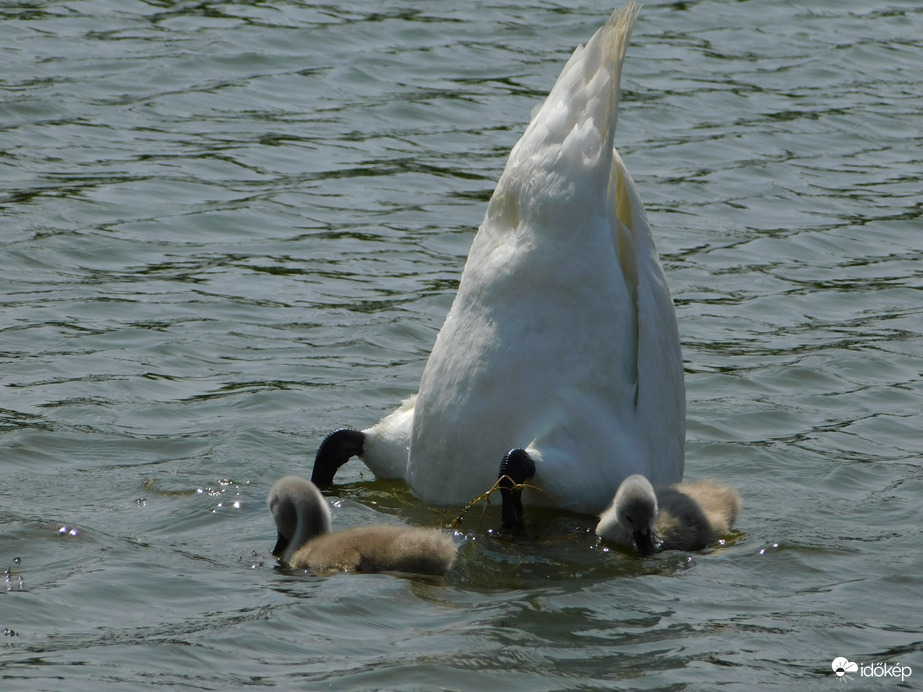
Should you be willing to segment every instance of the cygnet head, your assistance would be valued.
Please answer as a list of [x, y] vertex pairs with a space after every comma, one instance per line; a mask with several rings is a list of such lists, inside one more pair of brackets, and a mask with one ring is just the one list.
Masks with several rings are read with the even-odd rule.
[[312, 538], [330, 532], [331, 522], [331, 512], [323, 496], [314, 484], [297, 476], [286, 476], [275, 483], [269, 495], [268, 504], [276, 524], [278, 533], [278, 539], [272, 554], [287, 561], [305, 543]]
[[642, 475], [636, 474], [628, 477], [623, 481], [615, 495], [612, 505], [602, 515], [596, 531], [601, 536], [606, 537], [607, 533], [617, 535], [631, 536], [639, 552], [645, 555], [652, 555], [658, 546], [654, 531], [654, 527], [659, 511], [655, 492], [650, 482]]

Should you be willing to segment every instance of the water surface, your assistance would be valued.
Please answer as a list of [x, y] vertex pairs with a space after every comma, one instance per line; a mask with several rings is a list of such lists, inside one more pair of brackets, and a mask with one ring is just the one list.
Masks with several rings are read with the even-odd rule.
[[[288, 472], [308, 473], [319, 440], [337, 426], [368, 427], [412, 392], [452, 299], [470, 243], [509, 151], [576, 44], [587, 39], [613, 8], [595, 3], [262, 3], [81, 0], [0, 7], [0, 360], [0, 565], [9, 568], [0, 603], [0, 678], [4, 690], [297, 688], [421, 690], [710, 689], [719, 686], [831, 689], [833, 658], [907, 665], [923, 677], [921, 496], [923, 179], [923, 11], [916, 2], [649, 2], [642, 11], [626, 61], [617, 144], [645, 200], [677, 307], [688, 388], [687, 477], [712, 476], [739, 487], [746, 503], [739, 534], [721, 548], [643, 559], [598, 545], [589, 518], [537, 514], [527, 537], [513, 543], [489, 534], [473, 509], [460, 526], [460, 562], [444, 580], [346, 575], [322, 579], [278, 569], [269, 553], [275, 536], [264, 501], [273, 480]], [[374, 521], [438, 525], [448, 517], [352, 462], [339, 473], [333, 513], [340, 527]], [[853, 676], [866, 689], [901, 684]]]

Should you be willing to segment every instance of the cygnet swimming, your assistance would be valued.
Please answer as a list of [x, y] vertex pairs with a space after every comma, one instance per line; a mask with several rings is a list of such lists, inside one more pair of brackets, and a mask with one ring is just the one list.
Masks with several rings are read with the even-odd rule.
[[682, 358], [675, 311], [638, 190], [614, 146], [622, 65], [639, 7], [631, 3], [614, 13], [584, 46], [578, 47], [511, 153], [470, 250], [456, 296], [423, 371], [418, 393], [375, 425], [365, 430], [343, 429], [329, 434], [317, 451], [311, 480], [321, 489], [330, 486], [339, 467], [357, 455], [378, 478], [403, 479], [418, 498], [442, 506], [464, 504], [490, 488], [497, 476], [497, 462], [512, 449], [528, 455], [535, 465], [533, 484], [543, 491], [523, 490], [525, 505], [554, 503], [558, 509], [597, 514], [605, 509], [623, 478], [641, 472], [658, 485], [681, 481], [684, 467], [685, 399]]
[[697, 550], [705, 547], [731, 531], [741, 508], [741, 498], [736, 490], [712, 480], [699, 480], [655, 489], [644, 475], [635, 474], [625, 479], [619, 488], [610, 507], [602, 513], [595, 532], [603, 538], [626, 546], [636, 546], [641, 554], [649, 555], [659, 548], [667, 550]]
[[449, 570], [456, 556], [457, 548], [450, 536], [440, 530], [384, 525], [363, 526], [330, 533], [331, 511], [321, 493], [311, 482], [296, 476], [287, 476], [276, 482], [269, 495], [268, 504], [278, 530], [278, 540], [272, 554], [295, 569], [306, 569], [318, 574], [337, 571], [372, 572], [391, 571], [424, 574], [443, 574]]

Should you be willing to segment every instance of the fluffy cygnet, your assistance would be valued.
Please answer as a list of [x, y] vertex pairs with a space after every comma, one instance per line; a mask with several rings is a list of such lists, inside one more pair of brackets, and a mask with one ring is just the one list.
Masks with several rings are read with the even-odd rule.
[[268, 504], [278, 530], [278, 541], [272, 553], [295, 569], [309, 569], [315, 573], [339, 571], [372, 572], [392, 571], [425, 574], [444, 574], [451, 567], [458, 549], [448, 534], [438, 530], [385, 525], [362, 526], [330, 533], [331, 512], [321, 493], [311, 482], [296, 476], [287, 476], [276, 482], [269, 495]]
[[643, 475], [635, 474], [625, 479], [620, 486], [610, 507], [601, 516], [595, 532], [603, 538], [627, 546], [635, 545], [642, 554], [651, 555], [658, 547], [669, 550], [699, 550], [730, 532], [741, 508], [741, 498], [736, 490], [711, 480], [703, 480], [662, 487], [655, 489]]

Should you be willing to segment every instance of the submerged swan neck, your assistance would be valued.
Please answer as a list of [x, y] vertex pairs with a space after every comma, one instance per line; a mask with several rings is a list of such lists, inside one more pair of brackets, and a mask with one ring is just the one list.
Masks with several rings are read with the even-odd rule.
[[316, 486], [304, 479], [294, 476], [287, 476], [277, 482], [270, 493], [268, 503], [278, 531], [278, 539], [272, 554], [286, 561], [302, 546], [314, 537], [330, 532], [331, 520], [331, 512], [326, 502]]
[[348, 461], [351, 457], [361, 455], [364, 449], [365, 437], [364, 433], [358, 430], [347, 428], [343, 428], [332, 432], [323, 440], [316, 454], [311, 480], [318, 488], [328, 488], [332, 483], [337, 470]]
[[523, 507], [521, 497], [521, 489], [514, 489], [514, 485], [521, 485], [535, 474], [535, 463], [527, 452], [523, 449], [515, 448], [506, 454], [501, 462], [498, 475], [498, 485], [500, 489], [502, 499], [501, 522], [501, 530], [521, 530], [523, 526]]

